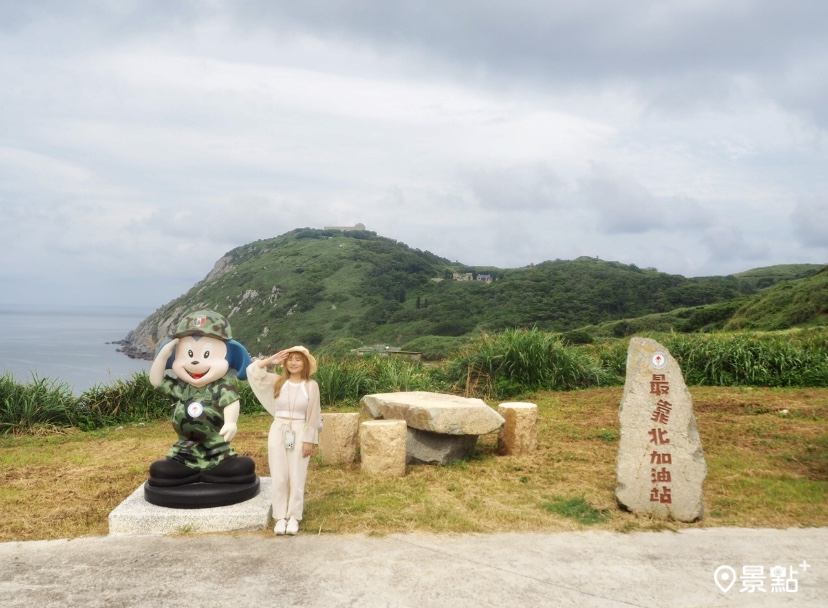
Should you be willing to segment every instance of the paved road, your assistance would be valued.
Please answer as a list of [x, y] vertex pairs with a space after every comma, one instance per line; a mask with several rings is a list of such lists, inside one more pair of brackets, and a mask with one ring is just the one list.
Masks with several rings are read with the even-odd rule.
[[[521, 607], [547, 606], [608, 607], [672, 607], [763, 606], [828, 607], [828, 528], [783, 530], [724, 528], [652, 533], [620, 534], [594, 531], [552, 534], [436, 535], [409, 534], [380, 537], [300, 534], [296, 537], [273, 537], [256, 533], [172, 537], [120, 536], [0, 544], [0, 607], [201, 607], [293, 606], [310, 607]], [[714, 582], [714, 571], [723, 564], [732, 567], [738, 578], [744, 576], [744, 566], [762, 566], [766, 578], [774, 566], [785, 566], [788, 591], [773, 592], [771, 578], [762, 579], [764, 591], [746, 592], [745, 580], [737, 580], [726, 594]]]

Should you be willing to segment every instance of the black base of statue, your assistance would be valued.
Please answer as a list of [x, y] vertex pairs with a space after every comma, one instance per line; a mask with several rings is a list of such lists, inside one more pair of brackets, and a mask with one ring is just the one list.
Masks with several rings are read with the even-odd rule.
[[258, 495], [260, 488], [260, 479], [256, 476], [254, 481], [240, 484], [228, 483], [207, 483], [201, 482], [169, 487], [162, 487], [151, 485], [148, 482], [144, 484], [144, 496], [147, 502], [159, 506], [181, 509], [194, 509], [227, 506], [246, 501]]

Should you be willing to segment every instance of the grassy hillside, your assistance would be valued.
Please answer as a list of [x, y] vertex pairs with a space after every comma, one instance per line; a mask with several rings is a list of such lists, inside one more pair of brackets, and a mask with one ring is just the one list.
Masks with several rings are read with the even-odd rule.
[[761, 267], [734, 274], [740, 280], [752, 282], [754, 286], [760, 289], [768, 288], [780, 282], [806, 278], [812, 276], [821, 270], [824, 266], [817, 264], [784, 264], [768, 267]]
[[182, 314], [198, 308], [209, 308], [220, 312], [230, 319], [235, 338], [243, 343], [252, 353], [265, 352], [297, 342], [312, 346], [352, 336], [368, 336], [372, 325], [385, 319], [385, 311], [397, 308], [411, 290], [426, 283], [433, 277], [450, 275], [449, 262], [430, 253], [412, 249], [403, 244], [362, 231], [343, 232], [337, 231], [297, 230], [276, 238], [254, 242], [231, 251], [218, 262], [212, 273], [181, 297], [165, 305], [144, 321], [129, 338], [137, 352], [152, 352], [158, 340], [169, 334]]
[[770, 330], [783, 329], [796, 326], [828, 325], [828, 265], [817, 273], [805, 279], [780, 283], [775, 285], [759, 296], [753, 297], [736, 311], [724, 328], [732, 330], [746, 329], [759, 330]]
[[[611, 323], [611, 335], [625, 336], [631, 325], [622, 319], [636, 319], [677, 310], [685, 327], [720, 326], [729, 321], [742, 301], [760, 291], [757, 283], [768, 275], [689, 278], [592, 258], [548, 261], [518, 269], [466, 266], [366, 231], [299, 229], [272, 239], [260, 240], [235, 249], [223, 257], [209, 275], [182, 296], [159, 309], [130, 334], [128, 351], [137, 356], [151, 356], [158, 341], [171, 333], [181, 315], [197, 308], [213, 308], [230, 318], [234, 334], [254, 355], [297, 343], [329, 349], [352, 348], [360, 344], [384, 343], [425, 350], [477, 332], [534, 326], [547, 331], [564, 332], [585, 326]], [[674, 323], [661, 321], [656, 329], [669, 329]], [[471, 276], [469, 281], [454, 280], [455, 274]], [[798, 267], [779, 276], [808, 270]], [[475, 280], [486, 274], [492, 281]]]
[[[705, 332], [723, 330], [739, 331], [744, 330], [772, 331], [792, 328], [828, 325], [828, 266], [813, 273], [810, 264], [785, 267], [798, 270], [807, 267], [806, 278], [784, 280], [755, 294], [715, 304], [692, 307], [680, 307], [665, 313], [652, 314], [586, 326], [579, 330], [593, 337], [623, 337], [650, 332]], [[772, 275], [772, 269], [765, 268], [740, 274], [754, 279]], [[791, 276], [786, 272], [779, 272], [777, 276]]]

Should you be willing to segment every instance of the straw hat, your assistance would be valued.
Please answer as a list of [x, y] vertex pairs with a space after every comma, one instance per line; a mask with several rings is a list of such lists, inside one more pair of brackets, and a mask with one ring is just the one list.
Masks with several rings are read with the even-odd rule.
[[310, 376], [314, 374], [317, 370], [318, 366], [316, 360], [304, 346], [298, 345], [287, 349], [283, 349], [284, 353], [298, 352], [302, 354], [307, 358], [309, 365], [308, 375]]

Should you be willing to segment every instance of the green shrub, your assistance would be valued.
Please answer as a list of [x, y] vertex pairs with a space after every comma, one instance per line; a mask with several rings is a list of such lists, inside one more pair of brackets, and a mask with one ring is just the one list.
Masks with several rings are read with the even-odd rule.
[[381, 356], [368, 359], [373, 363], [374, 392], [427, 391], [431, 390], [433, 384], [431, 378], [420, 363], [414, 360], [393, 356]]
[[[557, 334], [532, 329], [510, 330], [474, 338], [446, 363], [426, 366], [416, 360], [384, 355], [363, 357], [319, 355], [319, 368], [314, 378], [319, 382], [323, 408], [356, 405], [365, 394], [417, 390], [455, 393], [486, 398], [507, 398], [539, 390], [564, 390], [620, 384], [624, 381], [628, 340], [610, 340], [597, 344], [567, 347]], [[828, 328], [817, 327], [798, 331], [778, 333], [657, 334], [652, 336], [667, 348], [680, 365], [687, 385], [793, 387], [828, 387]], [[0, 377], [0, 434], [30, 432], [36, 429], [73, 426], [84, 429], [170, 417], [171, 401], [155, 393], [144, 371], [128, 379], [93, 387], [75, 399], [69, 386], [38, 378], [27, 384], [18, 383], [10, 373]], [[261, 412], [262, 408], [246, 381], [238, 383], [242, 413]], [[337, 345], [343, 351], [352, 343]], [[432, 338], [428, 340], [455, 340], [451, 338]]]
[[422, 359], [426, 361], [438, 361], [447, 359], [463, 347], [470, 340], [465, 337], [439, 336], [424, 336], [410, 341], [403, 345], [403, 349], [409, 351], [418, 352], [422, 354]]
[[596, 358], [601, 368], [615, 378], [616, 383], [624, 383], [626, 372], [626, 362], [629, 340], [616, 340], [586, 347], [586, 351]]
[[592, 335], [583, 330], [572, 330], [561, 334], [561, 341], [565, 346], [590, 344], [593, 343], [594, 339]]
[[240, 397], [240, 412], [246, 414], [260, 413], [265, 410], [254, 394], [248, 382], [242, 381], [237, 381], [237, 387]]

